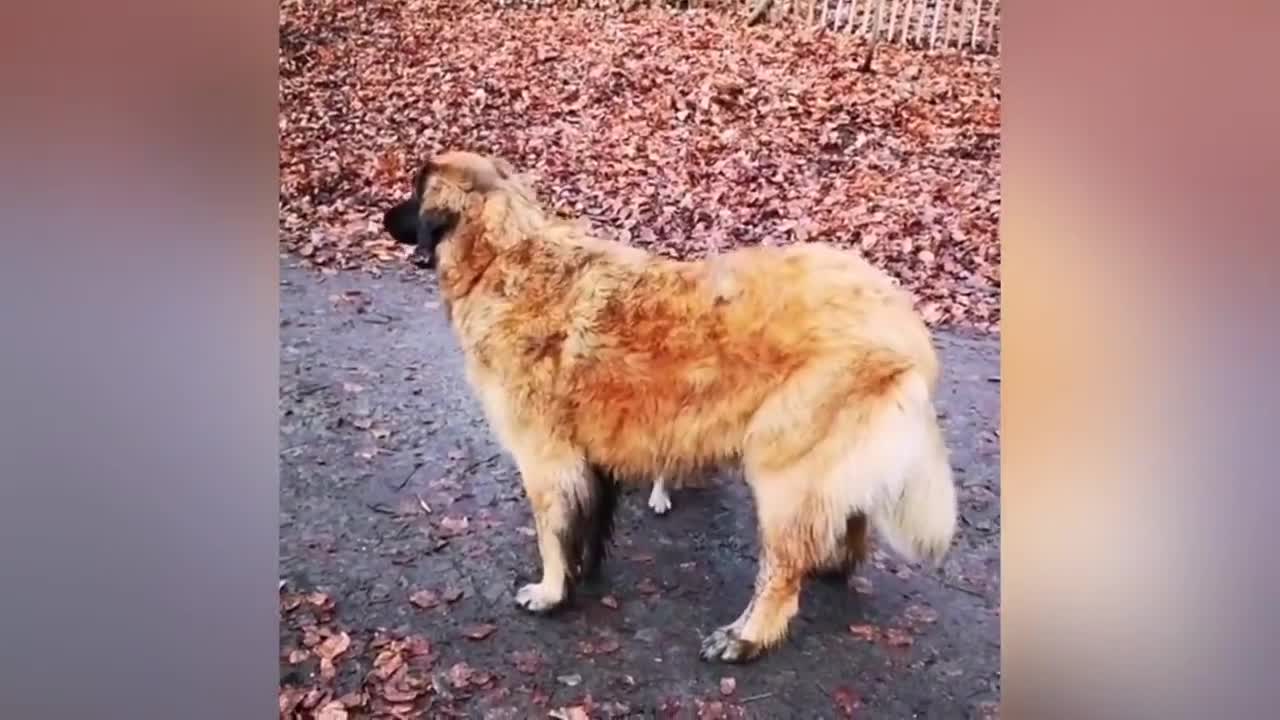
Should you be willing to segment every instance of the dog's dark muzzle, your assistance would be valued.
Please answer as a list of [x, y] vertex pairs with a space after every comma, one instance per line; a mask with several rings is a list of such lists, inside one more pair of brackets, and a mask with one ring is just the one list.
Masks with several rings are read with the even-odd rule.
[[384, 213], [384, 228], [399, 243], [417, 246], [411, 260], [420, 267], [435, 268], [435, 249], [457, 222], [457, 214], [448, 211], [430, 210], [419, 213], [419, 203], [417, 199], [409, 199], [394, 206]]

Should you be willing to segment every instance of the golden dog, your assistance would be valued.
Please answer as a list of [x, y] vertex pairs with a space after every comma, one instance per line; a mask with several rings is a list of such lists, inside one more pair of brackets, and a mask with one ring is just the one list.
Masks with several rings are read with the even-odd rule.
[[951, 543], [958, 514], [951, 470], [932, 400], [940, 368], [931, 339], [908, 294], [855, 254], [820, 244], [744, 249], [696, 262], [673, 261], [594, 237], [583, 224], [554, 217], [540, 206], [528, 184], [504, 161], [461, 151], [433, 157], [415, 177], [413, 197], [388, 211], [383, 222], [395, 238], [416, 244], [419, 257], [435, 265], [446, 311], [465, 354], [466, 374], [498, 439], [513, 454], [532, 508], [542, 566], [541, 581], [520, 587], [515, 601], [530, 612], [547, 612], [567, 600], [572, 581], [596, 571], [609, 536], [618, 483], [685, 475], [728, 462], [740, 463], [753, 495], [759, 520], [761, 553], [753, 597], [739, 617], [702, 640], [702, 658], [746, 662], [784, 638], [806, 577], [852, 566], [864, 556], [870, 524], [903, 556], [939, 563]]

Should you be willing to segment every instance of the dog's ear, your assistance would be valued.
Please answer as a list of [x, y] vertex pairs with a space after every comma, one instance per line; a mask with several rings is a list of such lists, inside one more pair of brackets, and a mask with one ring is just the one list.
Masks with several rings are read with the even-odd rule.
[[516, 174], [512, 164], [499, 158], [492, 158], [474, 153], [461, 151], [454, 151], [438, 155], [429, 164], [433, 171], [467, 191], [483, 193], [497, 189], [506, 180]]
[[431, 174], [438, 170], [431, 161], [426, 161], [415, 174], [412, 183], [412, 193], [420, 202], [426, 191], [426, 183]]

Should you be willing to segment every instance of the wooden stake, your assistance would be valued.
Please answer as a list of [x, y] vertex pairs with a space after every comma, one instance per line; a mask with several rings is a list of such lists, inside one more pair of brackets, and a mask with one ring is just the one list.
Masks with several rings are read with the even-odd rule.
[[938, 0], [935, 6], [928, 47], [932, 50], [936, 45], [937, 33], [939, 25], [939, 20], [943, 10], [946, 0]]
[[978, 0], [978, 6], [973, 11], [973, 31], [969, 36], [969, 50], [978, 50], [978, 25], [982, 20], [982, 0]]
[[857, 0], [849, 0], [848, 11], [848, 16], [846, 19], [844, 30], [845, 34], [850, 34], [854, 31], [857, 7]]

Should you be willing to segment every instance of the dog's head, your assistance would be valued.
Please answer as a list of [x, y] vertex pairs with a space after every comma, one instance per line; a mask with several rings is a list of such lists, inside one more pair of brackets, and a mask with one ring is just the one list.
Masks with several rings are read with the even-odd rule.
[[414, 177], [411, 197], [387, 210], [384, 215], [383, 224], [388, 233], [399, 242], [416, 246], [415, 261], [429, 268], [435, 266], [438, 246], [449, 238], [472, 203], [486, 194], [502, 187], [515, 174], [511, 165], [502, 160], [469, 152], [456, 151], [439, 154], [423, 165]]

